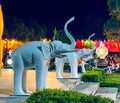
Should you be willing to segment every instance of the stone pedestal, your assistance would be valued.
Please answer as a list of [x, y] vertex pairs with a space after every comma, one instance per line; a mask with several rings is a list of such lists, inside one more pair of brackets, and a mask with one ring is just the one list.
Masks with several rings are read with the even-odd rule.
[[98, 59], [97, 66], [107, 66], [107, 64], [105, 60], [106, 59]]
[[60, 89], [65, 90], [71, 90], [75, 87], [81, 83], [81, 78], [60, 78], [58, 79], [57, 77], [57, 81], [58, 80], [63, 84], [65, 85]]

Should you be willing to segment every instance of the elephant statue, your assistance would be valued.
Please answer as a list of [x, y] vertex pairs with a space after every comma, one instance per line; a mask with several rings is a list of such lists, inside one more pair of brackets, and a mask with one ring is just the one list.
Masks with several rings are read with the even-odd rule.
[[94, 57], [92, 53], [91, 55], [89, 55], [85, 57], [81, 58], [82, 59], [80, 64], [77, 64], [81, 66], [83, 74], [85, 71], [86, 73], [85, 64], [88, 64], [86, 62], [94, 59]]
[[64, 65], [65, 63], [69, 63], [71, 71], [71, 78], [79, 78], [78, 71], [78, 61], [81, 57], [84, 61], [82, 61], [82, 64], [81, 64], [83, 72], [85, 72], [85, 67], [84, 69], [85, 61], [85, 60], [89, 60], [94, 57], [91, 57], [95, 50], [95, 48], [93, 44], [91, 43], [90, 38], [96, 34], [91, 34], [93, 35], [90, 35], [88, 39], [92, 48], [91, 49], [87, 49], [85, 48], [79, 49], [75, 52], [72, 52], [64, 53], [65, 57], [61, 58], [57, 57], [55, 58], [56, 72], [56, 78], [63, 78], [62, 74], [63, 72]]
[[50, 60], [51, 59], [57, 57], [61, 58], [65, 56], [62, 53], [76, 52], [75, 47], [75, 40], [70, 34], [67, 29], [68, 24], [74, 20], [74, 17], [72, 17], [65, 23], [64, 28], [66, 35], [70, 40], [71, 42], [71, 44], [61, 43], [63, 42], [55, 40], [50, 43], [46, 42], [38, 41], [34, 41], [26, 43], [23, 45], [17, 48], [12, 54], [13, 67], [14, 73], [14, 91], [13, 95], [28, 95], [28, 90], [26, 85], [26, 81], [27, 71], [28, 69], [35, 68], [36, 74], [36, 89], [39, 89], [48, 88], [47, 79], [47, 74], [49, 66]]

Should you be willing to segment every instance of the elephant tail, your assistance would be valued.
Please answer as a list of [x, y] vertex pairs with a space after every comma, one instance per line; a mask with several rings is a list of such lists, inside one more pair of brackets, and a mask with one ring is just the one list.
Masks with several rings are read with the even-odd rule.
[[70, 47], [74, 49], [76, 44], [76, 41], [75, 40], [69, 32], [67, 28], [68, 24], [72, 22], [75, 18], [76, 17], [73, 17], [71, 18], [65, 23], [64, 28], [65, 33], [68, 38], [69, 38], [71, 42], [70, 46], [72, 46]]
[[89, 36], [88, 40], [90, 43], [91, 48], [94, 50], [95, 50], [95, 46], [94, 45], [91, 41], [90, 38], [91, 40], [91, 36], [92, 38], [95, 34], [94, 32], [93, 34]]

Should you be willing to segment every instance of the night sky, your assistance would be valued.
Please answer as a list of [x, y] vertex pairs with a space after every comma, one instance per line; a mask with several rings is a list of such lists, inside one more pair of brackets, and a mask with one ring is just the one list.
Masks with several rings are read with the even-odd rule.
[[[78, 34], [82, 36], [80, 37], [86, 36], [87, 38], [89, 34], [85, 34], [83, 35], [80, 29], [81, 29], [82, 26], [81, 23], [83, 20], [85, 18], [91, 15], [95, 15], [100, 18], [102, 18], [105, 22], [109, 17], [109, 13], [107, 4], [107, 0], [2, 0], [0, 3], [2, 4], [3, 14], [9, 14], [13, 15], [22, 19], [33, 18], [39, 21], [39, 22], [47, 25], [50, 26], [51, 30], [55, 27], [59, 29], [63, 29], [64, 23], [70, 18], [74, 16], [75, 16], [75, 20], [72, 24], [71, 26], [72, 30], [71, 30], [76, 36], [76, 38]], [[101, 28], [95, 28], [101, 33], [103, 33], [102, 32]], [[100, 37], [99, 36], [99, 34], [96, 34], [96, 38]], [[103, 34], [101, 34], [101, 39], [102, 38], [104, 38]], [[103, 27], [103, 24], [100, 26]], [[88, 24], [83, 24], [86, 25]], [[91, 22], [93, 22], [92, 20]]]

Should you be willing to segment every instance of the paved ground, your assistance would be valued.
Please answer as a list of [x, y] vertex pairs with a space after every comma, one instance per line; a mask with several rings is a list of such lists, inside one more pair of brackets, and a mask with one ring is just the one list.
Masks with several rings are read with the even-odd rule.
[[[17, 103], [22, 100], [26, 99], [28, 97], [20, 96], [15, 96], [17, 97], [13, 96], [9, 96], [13, 93], [13, 70], [11, 69], [3, 69], [1, 70], [0, 68], [0, 103]], [[56, 73], [54, 72], [48, 72], [48, 87], [51, 88], [59, 88], [63, 87], [63, 85], [60, 81], [56, 79]], [[26, 73], [28, 74], [27, 79], [27, 86], [31, 94], [34, 90], [35, 92], [35, 72], [34, 70], [30, 70]], [[66, 76], [70, 76], [69, 75], [68, 73], [66, 73], [62, 75]]]
[[[8, 70], [4, 70], [0, 71], [0, 94], [11, 95], [9, 94], [13, 93], [13, 70], [9, 69], [11, 70], [6, 69]], [[51, 88], [59, 88], [63, 86], [63, 84], [56, 79], [56, 75], [55, 72], [48, 72], [48, 87]], [[30, 92], [33, 92], [35, 89], [35, 71], [33, 70], [29, 70], [27, 74], [28, 74], [27, 79], [27, 86]]]
[[116, 103], [120, 103], [120, 93], [118, 93], [117, 99]]
[[[19, 103], [27, 98], [27, 96], [10, 96], [13, 92], [13, 72], [10, 68], [10, 70], [6, 69], [8, 70], [0, 70], [0, 103]], [[48, 87], [51, 88], [61, 88], [65, 86], [61, 81], [62, 80], [56, 79], [56, 76], [55, 72], [49, 72], [48, 75]], [[28, 73], [27, 80], [27, 84], [28, 88], [31, 93], [34, 91], [35, 91], [35, 71], [33, 70], [29, 70]], [[120, 94], [116, 97], [118, 98], [116, 103], [120, 103]], [[70, 74], [68, 73], [63, 74], [64, 76], [69, 77]], [[69, 82], [71, 83], [72, 81], [71, 80], [66, 82], [68, 83], [66, 84], [69, 84]], [[79, 83], [79, 81], [75, 82], [78, 83]]]
[[26, 99], [28, 97], [26, 96], [15, 96], [17, 97], [13, 96], [15, 97], [11, 96], [6, 96], [2, 97], [1, 95], [0, 99], [0, 103], [20, 103]]

